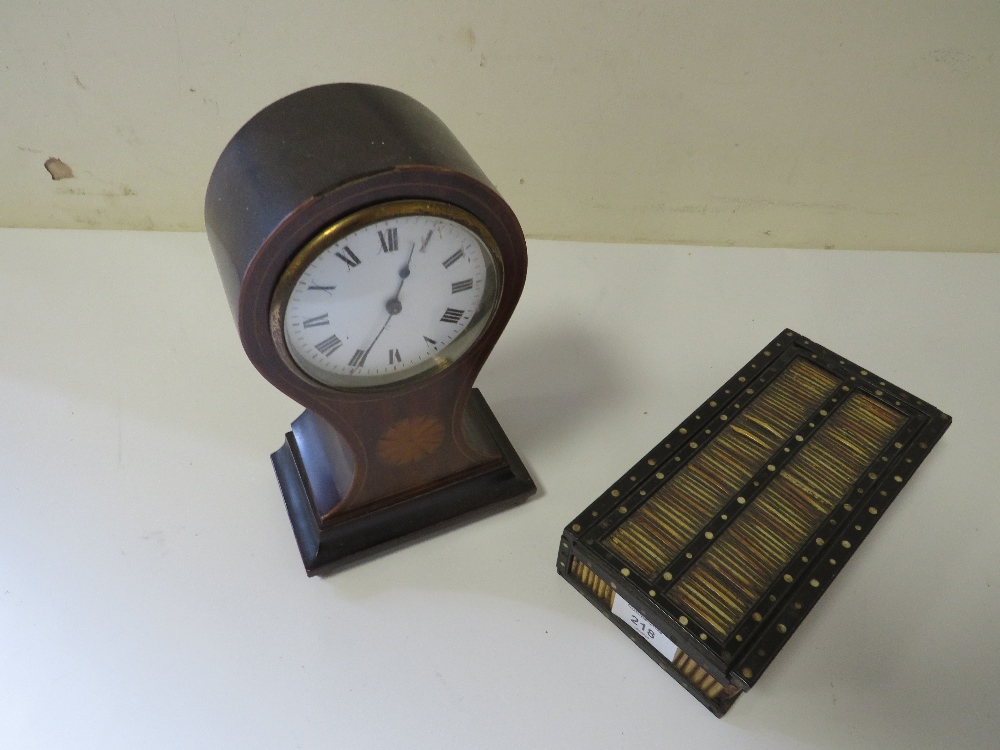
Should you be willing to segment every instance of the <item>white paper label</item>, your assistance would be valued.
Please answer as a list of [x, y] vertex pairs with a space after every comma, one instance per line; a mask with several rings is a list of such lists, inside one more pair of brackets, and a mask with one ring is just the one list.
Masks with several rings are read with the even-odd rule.
[[677, 650], [677, 646], [658, 630], [616, 591], [613, 601], [612, 613], [627, 623], [636, 632], [645, 638], [653, 647], [667, 658], [672, 661]]

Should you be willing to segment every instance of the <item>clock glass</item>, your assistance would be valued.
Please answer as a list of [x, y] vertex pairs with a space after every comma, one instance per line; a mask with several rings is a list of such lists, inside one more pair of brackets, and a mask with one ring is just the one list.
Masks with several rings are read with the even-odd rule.
[[364, 209], [326, 228], [298, 253], [280, 279], [272, 302], [272, 332], [303, 374], [328, 386], [349, 389], [383, 387], [436, 372], [453, 362], [474, 343], [490, 319], [498, 296], [498, 250], [488, 231], [475, 217], [453, 206], [426, 201], [400, 201]]

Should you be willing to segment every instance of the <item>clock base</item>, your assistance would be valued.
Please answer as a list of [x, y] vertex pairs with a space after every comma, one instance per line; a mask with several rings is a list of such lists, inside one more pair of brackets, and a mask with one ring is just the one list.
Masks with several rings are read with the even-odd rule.
[[437, 530], [522, 502], [536, 491], [536, 486], [478, 389], [473, 389], [467, 406], [467, 416], [474, 431], [491, 439], [502, 459], [485, 473], [461, 479], [432, 491], [421, 493], [366, 514], [320, 528], [315, 510], [319, 505], [311, 487], [335, 488], [343, 486], [329, 461], [309, 460], [309, 456], [325, 452], [307, 442], [323, 440], [319, 433], [302, 431], [286, 433], [286, 442], [271, 458], [307, 574], [329, 572], [396, 547]]

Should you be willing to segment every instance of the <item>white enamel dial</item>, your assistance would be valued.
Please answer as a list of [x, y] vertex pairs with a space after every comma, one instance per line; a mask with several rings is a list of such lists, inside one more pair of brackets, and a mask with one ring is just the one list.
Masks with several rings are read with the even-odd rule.
[[[446, 366], [472, 345], [490, 317], [497, 295], [496, 266], [493, 255], [477, 232], [465, 224], [435, 213], [400, 213], [379, 209], [370, 215], [371, 223], [353, 224], [311, 243], [305, 266], [290, 283], [282, 324], [284, 340], [295, 363], [311, 378], [335, 387], [358, 388], [387, 385]], [[460, 213], [451, 209], [442, 212], [454, 215]]]

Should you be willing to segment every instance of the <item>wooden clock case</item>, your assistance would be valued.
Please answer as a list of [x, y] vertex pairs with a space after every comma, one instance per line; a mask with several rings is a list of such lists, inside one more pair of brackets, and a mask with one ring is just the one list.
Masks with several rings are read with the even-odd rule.
[[[206, 229], [246, 353], [257, 369], [278, 389], [306, 407], [272, 459], [307, 572], [344, 563], [471, 513], [520, 501], [535, 492], [534, 483], [479, 392], [471, 385], [510, 317], [524, 285], [527, 262], [525, 240], [516, 217], [460, 143], [434, 114], [410, 97], [386, 88], [362, 84], [329, 84], [296, 92], [265, 108], [237, 132], [220, 157], [207, 187]], [[462, 356], [440, 371], [393, 386], [362, 390], [335, 389], [308, 378], [292, 363], [271, 300], [280, 276], [299, 251], [321, 230], [361, 209], [403, 200], [426, 200], [458, 207], [482, 223], [495, 244], [500, 281], [496, 306], [484, 332]]]

